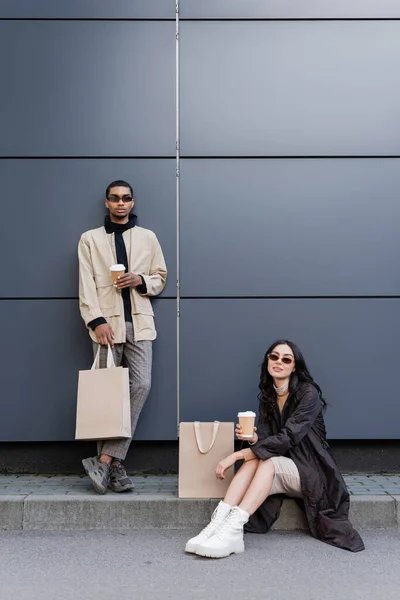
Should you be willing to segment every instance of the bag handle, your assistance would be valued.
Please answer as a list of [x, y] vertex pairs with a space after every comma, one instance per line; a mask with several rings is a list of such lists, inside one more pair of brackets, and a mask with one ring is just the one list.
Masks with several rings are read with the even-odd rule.
[[194, 424], [194, 428], [197, 445], [200, 452], [200, 453], [205, 454], [209, 452], [212, 448], [215, 442], [218, 431], [220, 421], [214, 421], [212, 439], [209, 448], [206, 450], [203, 449], [202, 440], [201, 442], [200, 422], [195, 420]]
[[[113, 355], [111, 348], [111, 347], [108, 343], [107, 354], [107, 368], [114, 368], [116, 367]], [[98, 344], [98, 349], [93, 362], [91, 369], [92, 370], [99, 368], [99, 362], [101, 346], [102, 345]]]

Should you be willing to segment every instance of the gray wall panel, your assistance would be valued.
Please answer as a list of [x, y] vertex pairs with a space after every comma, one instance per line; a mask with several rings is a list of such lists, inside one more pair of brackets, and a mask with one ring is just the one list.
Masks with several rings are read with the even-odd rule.
[[292, 19], [301, 18], [305, 19], [324, 18], [391, 18], [400, 17], [400, 8], [398, 0], [218, 0], [218, 3], [213, 0], [180, 0], [180, 18], [267, 18], [271, 19], [288, 18]]
[[278, 338], [292, 339], [302, 350], [309, 368], [330, 404], [326, 416], [329, 439], [400, 439], [400, 407], [394, 396], [397, 390], [399, 322], [400, 300], [396, 299], [299, 300], [293, 299], [281, 300], [240, 299], [236, 300], [183, 300], [181, 304], [182, 344], [182, 390], [181, 421], [206, 420], [233, 421], [238, 411], [256, 409], [260, 366], [266, 349]]
[[283, 21], [277, 22], [182, 22], [181, 30], [181, 153], [187, 156], [231, 156], [382, 155], [400, 155], [400, 80], [396, 75], [400, 58], [400, 21]]
[[175, 26], [173, 22], [49, 21], [2, 21], [0, 25], [0, 71], [7, 84], [0, 98], [0, 156], [162, 156], [175, 154]]
[[175, 18], [175, 0], [169, 0], [55, 0], [0, 0], [0, 18], [108, 18], [143, 18], [147, 19], [168, 18]]
[[181, 292], [183, 296], [281, 296], [400, 295], [400, 279], [398, 267], [400, 206], [398, 200], [400, 185], [400, 159], [325, 159], [287, 160], [271, 159], [187, 160], [181, 162]]
[[153, 345], [153, 366], [152, 389], [139, 421], [134, 440], [177, 440], [177, 380], [176, 301], [171, 299], [157, 299], [153, 301], [158, 336]]
[[[2, 355], [2, 379], [0, 441], [54, 441], [73, 440], [75, 429], [76, 399], [78, 371], [90, 367], [92, 360], [91, 345], [88, 335], [80, 318], [77, 301], [72, 300], [4, 301], [0, 302], [1, 311], [0, 324], [8, 351]], [[154, 303], [159, 337], [154, 346], [153, 388], [139, 423], [135, 439], [149, 440], [176, 439], [176, 370], [174, 300], [159, 300]]]
[[[163, 295], [176, 296], [176, 229], [175, 206], [175, 165], [173, 160], [127, 160], [100, 159], [10, 160], [2, 159], [0, 163], [0, 176], [3, 198], [9, 198], [9, 204], [13, 206], [12, 221], [17, 222], [18, 250], [18, 263], [22, 266], [23, 278], [20, 269], [12, 270], [0, 284], [0, 297], [76, 297], [78, 293], [78, 274], [77, 245], [82, 232], [102, 225], [105, 213], [104, 200], [106, 186], [115, 179], [124, 179], [132, 184], [137, 200], [134, 211], [138, 216], [138, 224], [155, 232], [162, 246], [169, 270], [169, 279]], [[3, 219], [0, 224], [0, 237], [4, 253], [13, 252], [17, 231], [9, 219]]]
[[[180, 0], [180, 18], [340, 18], [394, 18], [400, 16], [400, 8], [397, 0], [350, 0], [298, 0], [217, 0]], [[134, 18], [155, 19], [175, 17], [175, 0], [101, 0], [0, 0], [0, 18]]]

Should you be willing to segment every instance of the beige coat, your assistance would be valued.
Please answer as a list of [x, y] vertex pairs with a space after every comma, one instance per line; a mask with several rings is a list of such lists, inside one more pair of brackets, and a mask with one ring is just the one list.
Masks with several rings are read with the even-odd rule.
[[[121, 293], [112, 285], [109, 267], [117, 262], [114, 233], [108, 235], [103, 227], [85, 232], [81, 237], [78, 248], [79, 266], [79, 298], [81, 315], [86, 325], [90, 322], [100, 317], [104, 317], [113, 329], [115, 337], [115, 343], [124, 343], [126, 339], [126, 333], [123, 302]], [[123, 233], [127, 253], [129, 270], [133, 273], [143, 276], [147, 287], [147, 295], [140, 295], [135, 288], [131, 288], [132, 317], [135, 337], [135, 341], [156, 339], [156, 332], [154, 324], [154, 314], [149, 296], [155, 296], [162, 292], [165, 286], [167, 271], [165, 262], [160, 245], [155, 234], [150, 230], [135, 226]], [[95, 333], [88, 327], [91, 338], [96, 341]]]

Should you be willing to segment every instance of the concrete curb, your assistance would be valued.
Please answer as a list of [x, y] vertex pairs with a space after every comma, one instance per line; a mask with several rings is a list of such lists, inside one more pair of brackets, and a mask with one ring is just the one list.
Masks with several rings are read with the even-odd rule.
[[24, 503], [23, 529], [28, 530], [102, 530], [125, 529], [182, 529], [203, 527], [208, 521], [212, 511], [211, 500], [179, 500], [171, 496], [155, 495], [110, 495], [105, 496], [85, 496], [63, 495], [27, 497]]
[[[34, 494], [29, 496], [19, 495], [0, 496], [0, 530], [55, 530], [59, 531], [78, 530], [156, 529], [183, 529], [198, 530], [207, 523], [218, 500], [198, 499], [179, 499], [170, 495], [121, 495], [109, 494], [105, 496], [59, 495], [43, 496]], [[356, 528], [365, 528], [400, 529], [400, 496], [378, 495], [351, 496], [350, 519]], [[307, 529], [305, 517], [293, 500], [284, 500], [282, 512], [274, 527], [277, 530], [292, 530]]]
[[26, 496], [24, 495], [11, 495], [1, 496], [0, 494], [0, 530], [17, 530], [23, 528], [24, 500]]
[[398, 528], [400, 523], [397, 517], [398, 507], [395, 497], [387, 495], [360, 495], [351, 497], [350, 520], [356, 528], [361, 528], [365, 527], [374, 528]]
[[395, 518], [398, 529], [400, 529], [400, 495], [394, 495], [392, 496], [395, 501]]

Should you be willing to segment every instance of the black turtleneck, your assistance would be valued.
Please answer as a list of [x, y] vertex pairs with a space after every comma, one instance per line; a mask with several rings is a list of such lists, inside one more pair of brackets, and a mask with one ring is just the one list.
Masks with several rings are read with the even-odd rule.
[[[127, 223], [123, 224], [116, 223], [111, 221], [108, 215], [105, 217], [104, 226], [107, 234], [111, 234], [114, 233], [115, 241], [117, 264], [124, 264], [127, 274], [129, 271], [128, 259], [125, 244], [123, 237], [124, 232], [134, 227], [137, 219], [136, 215], [131, 213], [129, 216], [129, 220]], [[125, 321], [132, 322], [132, 309], [130, 295], [130, 288], [128, 287], [121, 290], [124, 308], [124, 315]], [[88, 325], [93, 331], [98, 325], [108, 322], [102, 317], [89, 322]], [[144, 294], [146, 293], [146, 285], [142, 276], [142, 285], [137, 287], [138, 292]]]

